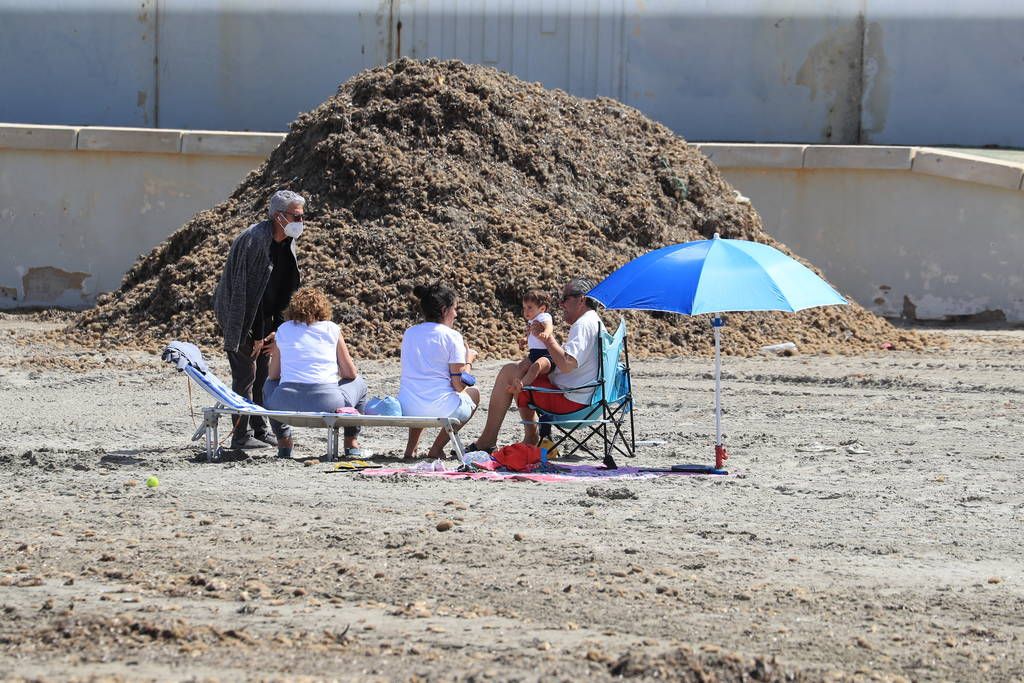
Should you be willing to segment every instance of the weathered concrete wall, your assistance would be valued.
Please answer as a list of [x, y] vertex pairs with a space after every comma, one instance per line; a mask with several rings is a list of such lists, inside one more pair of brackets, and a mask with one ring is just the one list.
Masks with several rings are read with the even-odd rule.
[[1024, 192], [1021, 188], [1023, 166], [935, 150], [900, 147], [753, 147], [743, 155], [733, 146], [704, 144], [701, 148], [724, 165], [723, 175], [756, 206], [769, 232], [823, 270], [828, 278], [861, 304], [882, 315], [923, 320], [963, 320], [1024, 322]]
[[[246, 156], [230, 156], [209, 141], [218, 136], [178, 131], [129, 131], [61, 128], [35, 129], [0, 127], [0, 234], [4, 247], [0, 254], [0, 309], [18, 306], [45, 306], [88, 307], [98, 293], [117, 289], [125, 272], [141, 253], [146, 253], [198, 211], [225, 200], [244, 175], [262, 162], [264, 156], [254, 156], [254, 150], [266, 147], [231, 135], [235, 150], [245, 151]], [[187, 149], [206, 144], [215, 154], [181, 153], [183, 136]], [[48, 149], [24, 148], [29, 145], [48, 146]]]
[[297, 113], [317, 105], [356, 72], [403, 56], [455, 58], [490, 65], [583, 97], [610, 96], [631, 105], [692, 140], [1024, 147], [1024, 128], [1018, 123], [1024, 107], [1024, 3], [1014, 0], [469, 0], [262, 0], [255, 2], [197, 0], [0, 0], [0, 93], [0, 121], [68, 125], [108, 125], [245, 130], [284, 130]]
[[[927, 148], [779, 145], [703, 144], [699, 146], [760, 212], [769, 231], [819, 267], [833, 283], [867, 307], [885, 315], [935, 319], [972, 317], [1024, 322], [1024, 164]], [[272, 133], [14, 126], [0, 124], [0, 235], [6, 248], [0, 254], [0, 308], [38, 305], [89, 306], [98, 292], [113, 290], [139, 254], [150, 250], [195, 213], [223, 201], [248, 171], [256, 167], [284, 136]]]

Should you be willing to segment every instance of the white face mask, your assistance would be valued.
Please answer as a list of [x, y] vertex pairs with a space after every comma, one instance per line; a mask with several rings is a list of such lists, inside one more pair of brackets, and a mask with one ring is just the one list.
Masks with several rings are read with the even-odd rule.
[[289, 222], [284, 227], [284, 232], [286, 236], [295, 239], [301, 235], [304, 229], [304, 224], [301, 222]]

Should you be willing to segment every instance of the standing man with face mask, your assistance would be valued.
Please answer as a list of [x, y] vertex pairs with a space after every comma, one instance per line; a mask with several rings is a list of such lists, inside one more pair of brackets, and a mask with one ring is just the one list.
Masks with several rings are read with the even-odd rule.
[[[230, 363], [233, 391], [259, 404], [263, 403], [263, 385], [268, 373], [269, 355], [274, 343], [274, 332], [283, 321], [283, 312], [300, 283], [294, 242], [303, 231], [305, 198], [290, 190], [279, 190], [271, 197], [269, 203], [269, 219], [252, 225], [236, 237], [232, 244], [221, 278], [213, 298], [214, 310], [224, 336], [224, 346]], [[231, 449], [240, 450], [276, 445], [276, 440], [263, 417], [234, 417], [231, 444]]]

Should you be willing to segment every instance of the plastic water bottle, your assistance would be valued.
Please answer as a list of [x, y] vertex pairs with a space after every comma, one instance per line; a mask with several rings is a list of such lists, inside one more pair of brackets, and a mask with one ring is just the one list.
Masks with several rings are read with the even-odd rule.
[[474, 386], [476, 383], [476, 378], [471, 374], [467, 372], [461, 372], [460, 377], [461, 381], [467, 386]]

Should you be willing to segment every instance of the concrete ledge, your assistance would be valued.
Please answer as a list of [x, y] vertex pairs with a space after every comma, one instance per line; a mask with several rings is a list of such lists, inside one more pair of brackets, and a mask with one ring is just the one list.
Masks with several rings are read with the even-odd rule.
[[803, 166], [804, 145], [769, 145], [749, 144], [706, 143], [696, 145], [716, 166], [723, 168], [799, 168]]
[[250, 156], [267, 157], [283, 140], [286, 134], [270, 133], [203, 131], [186, 131], [182, 133], [181, 152], [185, 154], [195, 154], [237, 156]]
[[10, 124], [0, 124], [0, 149], [72, 150], [76, 149], [78, 128], [65, 126], [49, 126]]
[[182, 131], [169, 129], [119, 128], [87, 127], [79, 130], [77, 150], [89, 151], [164, 153], [179, 153], [181, 149], [181, 141]]
[[809, 145], [804, 152], [803, 167], [811, 169], [831, 169], [910, 170], [912, 165], [913, 147], [864, 146], [827, 146]]
[[1014, 190], [1020, 189], [1024, 180], [1024, 166], [1016, 165], [983, 158], [925, 149], [915, 152], [911, 172], [919, 173]]
[[[1024, 190], [1024, 164], [944, 149], [897, 146], [766, 144], [696, 142], [692, 144], [720, 168], [779, 169], [851, 169], [908, 171], [1014, 190]], [[284, 133], [98, 127], [50, 126], [0, 123], [0, 149], [72, 150], [221, 156], [266, 157], [286, 138]]]

